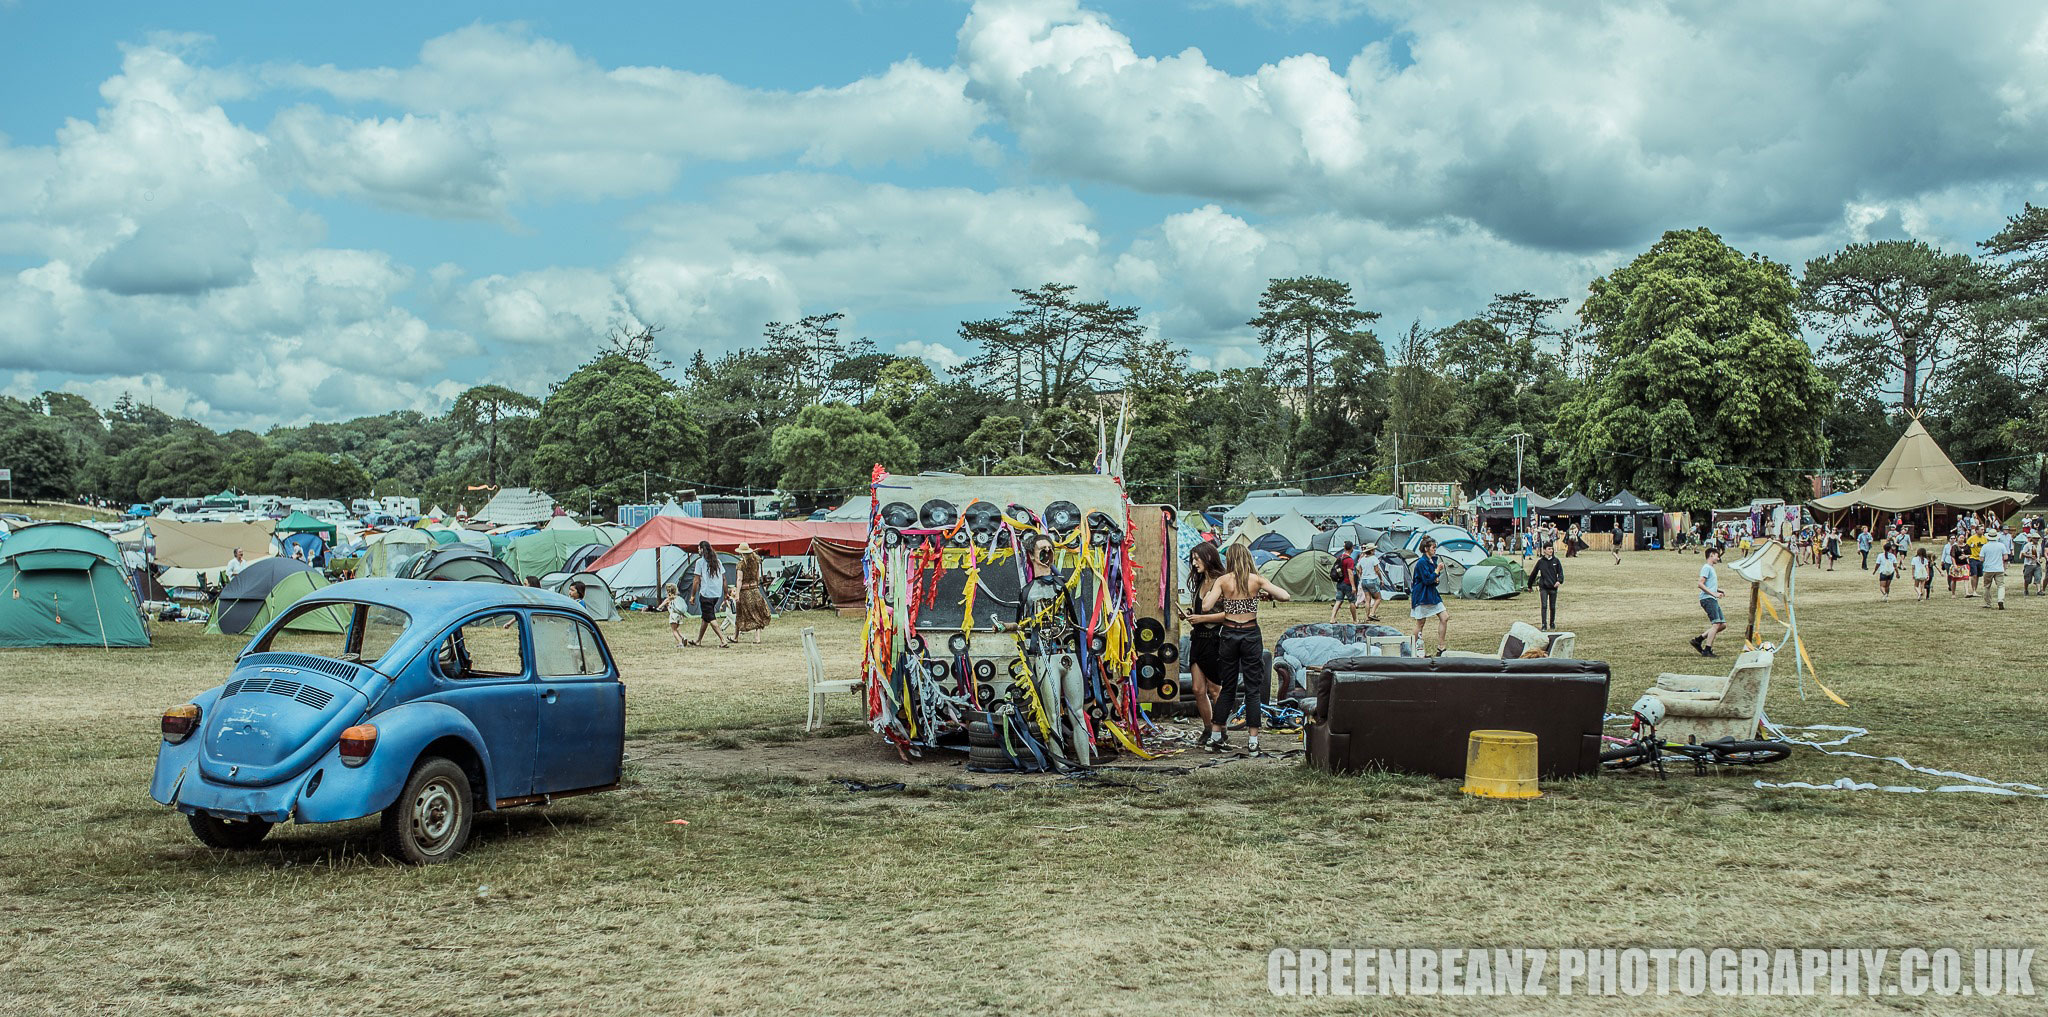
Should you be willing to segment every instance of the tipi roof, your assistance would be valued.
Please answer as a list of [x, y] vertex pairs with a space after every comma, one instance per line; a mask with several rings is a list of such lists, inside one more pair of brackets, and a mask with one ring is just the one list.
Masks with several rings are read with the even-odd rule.
[[554, 501], [547, 494], [526, 487], [507, 487], [502, 489], [481, 509], [474, 515], [473, 519], [499, 525], [512, 524], [538, 524], [550, 520], [554, 514]]
[[2029, 494], [1983, 487], [1969, 482], [1934, 440], [1916, 416], [1871, 477], [1860, 488], [1816, 499], [1809, 504], [1824, 512], [1836, 512], [1861, 507], [1887, 512], [1904, 512], [1937, 505], [1966, 510], [1985, 509], [2008, 502], [2018, 505], [2031, 501]]

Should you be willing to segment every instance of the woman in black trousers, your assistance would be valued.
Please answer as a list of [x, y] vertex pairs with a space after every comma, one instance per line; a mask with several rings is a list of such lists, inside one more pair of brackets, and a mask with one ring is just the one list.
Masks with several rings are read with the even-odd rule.
[[[1276, 586], [1255, 571], [1248, 548], [1242, 543], [1233, 543], [1226, 554], [1226, 572], [1210, 588], [1203, 601], [1203, 613], [1221, 613], [1223, 625], [1219, 643], [1219, 677], [1222, 690], [1213, 712], [1219, 728], [1227, 727], [1236, 693], [1243, 693], [1249, 752], [1257, 753], [1267, 681], [1263, 663], [1264, 646], [1257, 618], [1259, 599], [1291, 600], [1287, 591]], [[1203, 746], [1214, 752], [1227, 747], [1227, 736], [1220, 729]]]

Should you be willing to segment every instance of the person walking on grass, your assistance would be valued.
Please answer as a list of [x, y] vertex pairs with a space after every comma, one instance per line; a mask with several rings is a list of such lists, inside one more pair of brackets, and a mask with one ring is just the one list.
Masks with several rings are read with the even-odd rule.
[[1419, 654], [1425, 644], [1423, 635], [1427, 619], [1434, 616], [1438, 621], [1438, 640], [1437, 655], [1441, 655], [1447, 646], [1449, 614], [1438, 587], [1442, 572], [1440, 560], [1436, 554], [1436, 540], [1425, 536], [1417, 547], [1420, 554], [1413, 567], [1410, 585], [1410, 614], [1415, 623], [1414, 643]]
[[701, 619], [699, 633], [686, 645], [701, 646], [707, 629], [717, 634], [721, 649], [732, 645], [716, 615], [725, 596], [725, 582], [722, 562], [708, 540], [700, 542], [697, 549], [698, 559], [692, 569], [690, 601], [697, 605]]
[[741, 543], [734, 552], [739, 558], [738, 574], [740, 586], [735, 602], [735, 643], [739, 635], [751, 631], [754, 635], [754, 644], [760, 644], [763, 633], [770, 623], [772, 615], [763, 590], [761, 557], [748, 543]]
[[1383, 560], [1375, 543], [1367, 543], [1360, 551], [1356, 563], [1357, 587], [1356, 601], [1364, 603], [1367, 623], [1381, 621], [1378, 612], [1382, 599], [1383, 572], [1382, 567]]
[[1967, 551], [1961, 537], [1954, 537], [1944, 545], [1944, 560], [1949, 589], [1952, 599], [1958, 597], [1958, 589], [1966, 585], [1970, 577], [1970, 568], [1967, 561]]
[[1620, 521], [1616, 521], [1612, 534], [1613, 543], [1611, 549], [1615, 564], [1620, 565], [1622, 560], [1622, 547], [1625, 536], [1624, 524]]
[[1833, 571], [1836, 563], [1841, 556], [1840, 537], [1840, 530], [1831, 524], [1826, 531], [1825, 550], [1827, 560], [1826, 571]]
[[1876, 575], [1880, 590], [1882, 600], [1888, 601], [1892, 582], [1897, 572], [1900, 560], [1891, 543], [1887, 541], [1880, 551], [1876, 564]]
[[1336, 598], [1332, 606], [1330, 622], [1336, 624], [1340, 612], [1348, 607], [1352, 623], [1356, 624], [1358, 620], [1356, 600], [1357, 564], [1354, 554], [1355, 542], [1346, 540], [1332, 565], [1331, 577], [1335, 585]]
[[686, 615], [683, 601], [675, 584], [669, 583], [663, 586], [663, 597], [656, 606], [656, 610], [666, 612], [669, 626], [676, 648], [683, 648], [687, 643], [681, 632], [681, 624]]
[[[1264, 646], [1258, 619], [1258, 603], [1262, 598], [1283, 602], [1291, 599], [1289, 593], [1257, 573], [1246, 545], [1234, 543], [1226, 553], [1227, 572], [1211, 587], [1203, 602], [1203, 612], [1219, 612], [1223, 615], [1219, 651], [1223, 689], [1213, 710], [1219, 726], [1227, 725], [1236, 695], [1243, 696], [1248, 751], [1257, 755], [1267, 681], [1263, 662]], [[1206, 747], [1218, 752], [1227, 747], [1227, 737], [1220, 730]]]
[[1723, 594], [1718, 582], [1717, 564], [1721, 559], [1720, 549], [1709, 549], [1705, 554], [1706, 559], [1700, 570], [1697, 585], [1700, 604], [1708, 619], [1708, 624], [1704, 632], [1690, 640], [1690, 645], [1703, 656], [1716, 657], [1713, 646], [1715, 637], [1727, 627], [1721, 601]]
[[1912, 575], [1916, 601], [1927, 601], [1931, 596], [1931, 582], [1934, 565], [1926, 548], [1920, 548], [1911, 559]]
[[1867, 525], [1859, 527], [1856, 540], [1860, 558], [1860, 568], [1865, 571], [1869, 571], [1870, 565], [1869, 558], [1873, 543], [1871, 528]]
[[2005, 577], [2006, 565], [2010, 552], [2010, 533], [1987, 539], [1981, 550], [1983, 593], [1983, 608], [1992, 609], [1995, 598], [1997, 609], [2003, 610], [2005, 605]]
[[1558, 590], [1564, 580], [1562, 565], [1551, 547], [1544, 547], [1535, 565], [1532, 577], [1539, 591], [1540, 605], [1540, 628], [1546, 631], [1558, 631], [1556, 616]]
[[[2042, 579], [2043, 540], [2037, 536], [2025, 542], [2020, 552], [2020, 557], [2023, 574], [2023, 596], [2031, 596], [2034, 586]], [[2048, 584], [2044, 584], [2043, 594], [2048, 594]]]
[[1977, 598], [1983, 573], [1983, 548], [1988, 539], [1980, 525], [1973, 525], [1971, 532], [1965, 541], [1969, 571], [1969, 590], [1965, 598]]

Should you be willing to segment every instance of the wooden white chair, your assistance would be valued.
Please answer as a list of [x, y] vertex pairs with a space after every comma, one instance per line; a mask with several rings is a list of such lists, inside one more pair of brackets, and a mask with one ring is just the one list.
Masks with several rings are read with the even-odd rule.
[[807, 711], [806, 732], [813, 730], [823, 719], [825, 696], [831, 693], [851, 691], [861, 686], [862, 682], [857, 679], [826, 680], [825, 668], [816, 640], [814, 626], [802, 628], [801, 635], [807, 670]]

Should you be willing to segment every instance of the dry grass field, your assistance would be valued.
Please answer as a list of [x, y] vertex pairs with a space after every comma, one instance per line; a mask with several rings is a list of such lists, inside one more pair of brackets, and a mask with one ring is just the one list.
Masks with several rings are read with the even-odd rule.
[[[779, 620], [762, 646], [674, 650], [659, 619], [639, 614], [606, 628], [629, 682], [629, 786], [617, 792], [484, 818], [470, 852], [452, 864], [411, 870], [376, 854], [374, 822], [279, 828], [258, 852], [209, 851], [146, 793], [160, 709], [216, 682], [240, 641], [162, 625], [151, 650], [0, 653], [0, 1013], [555, 1014], [571, 1013], [1116, 1014], [1543, 1012], [2039, 1012], [2039, 999], [1276, 999], [1266, 993], [1266, 954], [1274, 945], [2021, 945], [2048, 941], [2048, 800], [1973, 795], [1758, 791], [1752, 778], [1942, 784], [1887, 764], [1802, 752], [1766, 771], [1621, 775], [1550, 784], [1540, 801], [1469, 800], [1453, 782], [1401, 776], [1326, 777], [1288, 760], [1240, 762], [1172, 775], [1108, 771], [1099, 780], [1013, 779], [1008, 790], [953, 790], [964, 771], [950, 760], [907, 766], [861, 732], [851, 698], [835, 702], [829, 731], [806, 738], [797, 627], [817, 625], [832, 671], [851, 673], [859, 623], [824, 614]], [[2048, 784], [2048, 663], [2042, 651], [2048, 600], [2013, 597], [2002, 613], [1963, 599], [1882, 603], [1852, 559], [1834, 573], [1802, 571], [1802, 621], [1815, 662], [1850, 707], [1800, 695], [1781, 667], [1768, 706], [1778, 722], [1856, 724], [1873, 732], [1851, 748], [2000, 779]], [[1703, 670], [1685, 642], [1702, 621], [1690, 590], [1699, 557], [1646, 553], [1570, 560], [1562, 617], [1584, 655], [1612, 663], [1612, 707], [1622, 710], [1661, 670]], [[1536, 620], [1533, 597], [1454, 605], [1453, 646], [1490, 650], [1511, 619]], [[903, 791], [852, 793], [832, 776], [904, 781]], [[1327, 616], [1327, 606], [1285, 605], [1271, 624]]]

